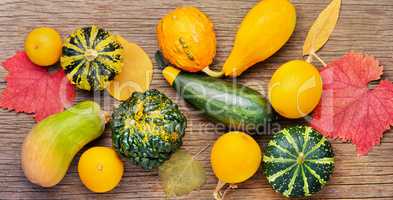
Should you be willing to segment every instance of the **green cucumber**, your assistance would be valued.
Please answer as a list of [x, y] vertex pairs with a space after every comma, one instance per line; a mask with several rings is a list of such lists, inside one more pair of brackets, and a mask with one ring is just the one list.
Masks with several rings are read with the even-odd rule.
[[248, 87], [238, 84], [200, 74], [182, 72], [176, 68], [170, 67], [166, 67], [163, 71], [164, 76], [170, 85], [172, 85], [185, 100], [187, 102], [197, 109], [202, 111], [210, 118], [215, 121], [223, 124], [230, 128], [248, 130], [255, 130], [263, 126], [269, 121], [271, 120], [271, 108], [267, 100], [258, 92]]

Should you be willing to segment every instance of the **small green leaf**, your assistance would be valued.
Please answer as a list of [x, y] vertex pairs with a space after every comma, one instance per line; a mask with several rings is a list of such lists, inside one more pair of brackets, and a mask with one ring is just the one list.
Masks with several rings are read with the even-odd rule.
[[169, 160], [159, 167], [159, 175], [165, 192], [168, 197], [172, 197], [185, 195], [189, 193], [198, 188], [205, 183], [206, 179], [206, 173], [204, 168], [200, 162], [194, 159], [191, 155], [186, 152], [182, 150], [179, 150], [173, 154]]

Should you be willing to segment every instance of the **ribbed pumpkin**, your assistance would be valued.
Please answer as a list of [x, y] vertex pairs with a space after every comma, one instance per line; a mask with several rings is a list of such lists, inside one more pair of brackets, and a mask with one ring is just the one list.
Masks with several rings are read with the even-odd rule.
[[132, 97], [122, 103], [119, 107], [114, 110], [111, 123], [113, 147], [124, 157], [147, 170], [152, 169], [158, 166], [168, 159], [172, 153], [176, 151], [182, 144], [182, 139], [185, 133], [186, 123], [186, 118], [181, 112], [176, 104], [163, 94], [157, 90], [152, 89], [142, 93], [138, 92], [134, 92]]
[[216, 37], [212, 23], [206, 15], [198, 9], [194, 7], [179, 7], [162, 18], [158, 24], [156, 29], [157, 31], [158, 44], [165, 58], [169, 60], [169, 62], [182, 69], [189, 72], [198, 72], [202, 70], [206, 71], [207, 73], [211, 72], [208, 67], [211, 64], [216, 53]]
[[331, 145], [327, 139], [311, 128], [306, 126], [297, 126], [295, 127], [287, 128], [275, 134], [265, 150], [265, 154], [263, 158], [264, 166], [264, 172], [273, 189], [287, 197], [299, 197], [308, 196], [321, 190], [323, 186], [327, 183], [334, 169], [334, 154]]
[[123, 64], [123, 48], [113, 35], [107, 31], [96, 26], [90, 26], [78, 29], [66, 39], [62, 50], [61, 65], [67, 74], [68, 79], [79, 88], [85, 90], [101, 90], [105, 89], [109, 81], [114, 79], [115, 75], [120, 72]]

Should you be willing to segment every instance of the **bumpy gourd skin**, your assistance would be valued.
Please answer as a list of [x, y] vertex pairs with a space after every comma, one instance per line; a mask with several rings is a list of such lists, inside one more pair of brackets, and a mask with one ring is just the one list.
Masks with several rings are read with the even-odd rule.
[[251, 9], [243, 20], [237, 33], [234, 46], [230, 55], [224, 65], [223, 70], [226, 76], [236, 77], [242, 74], [246, 70], [255, 64], [268, 58], [278, 51], [289, 39], [295, 29], [296, 21], [296, 10], [289, 0], [261, 0], [256, 6]]
[[113, 112], [111, 124], [113, 146], [119, 154], [147, 170], [153, 169], [161, 164], [170, 157], [170, 155], [174, 152], [181, 146], [183, 137], [185, 133], [186, 123], [186, 118], [181, 112], [176, 104], [163, 94], [157, 90], [149, 90], [144, 93], [134, 92], [131, 98], [124, 102]]
[[159, 23], [156, 28], [158, 41], [161, 50], [165, 58], [169, 60], [173, 64], [182, 69], [189, 72], [197, 72], [207, 67], [211, 64], [216, 53], [216, 37], [212, 23], [206, 15], [195, 7], [180, 7], [166, 15]]
[[44, 187], [52, 187], [61, 181], [65, 175], [72, 160], [75, 155], [83, 146], [102, 135], [105, 125], [105, 120], [99, 105], [91, 101], [86, 101], [80, 103], [65, 111], [48, 117], [33, 127], [31, 131], [25, 139], [22, 148], [22, 167], [25, 175], [31, 182]]
[[105, 89], [109, 81], [114, 79], [115, 75], [119, 73], [123, 65], [123, 48], [113, 35], [107, 31], [96, 26], [91, 26], [78, 29], [66, 39], [62, 50], [61, 65], [67, 74], [68, 79], [79, 88], [85, 90], [101, 90]]

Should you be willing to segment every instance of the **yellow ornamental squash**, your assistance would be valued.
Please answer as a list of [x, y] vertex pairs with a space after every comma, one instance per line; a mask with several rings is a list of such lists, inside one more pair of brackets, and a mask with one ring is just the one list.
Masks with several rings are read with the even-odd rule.
[[60, 59], [60, 63], [71, 83], [80, 89], [91, 91], [100, 91], [106, 88], [109, 82], [120, 72], [123, 65], [123, 48], [121, 45], [111, 33], [102, 28], [93, 25], [91, 26], [80, 28], [75, 31], [65, 40], [62, 51], [62, 56]]
[[223, 70], [226, 76], [236, 77], [255, 64], [259, 62], [263, 61], [271, 56], [275, 53], [288, 41], [294, 30], [296, 25], [296, 10], [289, 0], [262, 0], [253, 8], [248, 13], [241, 24], [236, 37], [234, 46], [230, 55], [226, 61]]
[[159, 46], [165, 58], [169, 60], [169, 62], [182, 69], [189, 72], [196, 72], [203, 71], [212, 76], [219, 76], [223, 74], [209, 70], [209, 65], [211, 64], [216, 53], [216, 37], [212, 23], [206, 15], [198, 9], [194, 7], [179, 7], [162, 18], [157, 27], [157, 37]]

